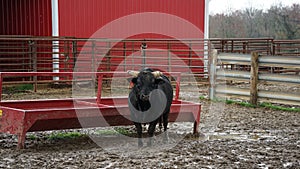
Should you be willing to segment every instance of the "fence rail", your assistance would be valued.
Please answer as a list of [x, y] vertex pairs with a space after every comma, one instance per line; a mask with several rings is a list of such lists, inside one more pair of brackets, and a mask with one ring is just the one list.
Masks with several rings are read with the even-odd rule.
[[[219, 79], [229, 79], [249, 82], [251, 66], [251, 57], [250, 53], [255, 51], [263, 56], [258, 58], [260, 75], [258, 77], [258, 81], [279, 82], [277, 81], [295, 84], [299, 84], [300, 40], [275, 40], [271, 38], [247, 39], [248, 38], [238, 39], [183, 39], [179, 40], [169, 39], [89, 39], [69, 37], [43, 37], [21, 36], [6, 36], [0, 35], [0, 72], [98, 72], [125, 71], [133, 69], [137, 70], [143, 67], [151, 67], [169, 72], [182, 72], [182, 85], [190, 85], [211, 84], [212, 88], [217, 89], [217, 84], [213, 84]], [[18, 81], [27, 81], [34, 82], [47, 79], [50, 82], [64, 82], [73, 80], [71, 76], [66, 76], [59, 79], [50, 77], [33, 77], [27, 78], [11, 79], [11, 83], [18, 83]], [[219, 63], [211, 58], [213, 49], [220, 51], [219, 58], [222, 62], [218, 66], [224, 69], [223, 74], [209, 66], [212, 62]], [[188, 90], [197, 92], [198, 88], [193, 88]], [[258, 91], [258, 96], [262, 93]], [[197, 78], [195, 82], [193, 78]]]
[[[79, 58], [87, 64], [94, 65], [90, 68], [96, 68], [101, 61], [101, 70], [112, 71], [118, 67], [122, 67], [123, 69], [141, 67], [150, 60], [160, 62], [160, 64], [154, 62], [153, 65], [158, 64], [160, 68], [161, 66], [170, 67], [179, 67], [183, 64], [178, 61], [182, 61], [188, 66], [193, 69], [193, 72], [201, 74], [205, 73], [207, 78], [207, 65], [209, 52], [213, 49], [217, 49], [221, 52], [227, 52], [241, 54], [248, 54], [255, 50], [261, 54], [276, 56], [280, 55], [293, 56], [300, 56], [300, 40], [274, 40], [271, 38], [266, 38], [252, 39], [248, 38], [238, 39], [203, 39], [199, 40], [193, 39], [182, 39], [178, 40], [170, 39], [127, 39], [123, 40], [115, 39], [89, 39], [69, 37], [43, 37], [21, 36], [14, 36], [0, 35], [0, 72], [12, 72], [21, 71], [26, 72], [37, 71], [72, 72]], [[245, 57], [245, 55], [240, 55], [240, 57]], [[143, 49], [142, 45], [145, 45]]]
[[[248, 82], [249, 86], [245, 88], [239, 88], [235, 87], [227, 86], [223, 84], [218, 85], [218, 84], [211, 85], [210, 94], [211, 99], [220, 96], [235, 97], [239, 97], [248, 99], [250, 103], [257, 104], [258, 100], [262, 101], [266, 100], [270, 102], [287, 104], [300, 105], [300, 90], [295, 92], [287, 91], [282, 92], [278, 91], [270, 91], [259, 89], [258, 84], [267, 82], [272, 83], [277, 83], [281, 85], [293, 85], [300, 86], [300, 77], [299, 73], [300, 65], [300, 58], [297, 56], [268, 56], [260, 55], [256, 52], [252, 52], [252, 54], [232, 54], [224, 53], [216, 54], [218, 51], [214, 51], [212, 56], [215, 60], [219, 60], [211, 63], [211, 76], [213, 79], [243, 81]], [[250, 70], [241, 71], [235, 70], [222, 69], [220, 63], [243, 65], [249, 66]], [[295, 69], [294, 73], [287, 72], [279, 74], [275, 74], [268, 72], [264, 72], [265, 67], [273, 67], [275, 66], [279, 67], [283, 69], [289, 68], [290, 69]], [[255, 63], [255, 56], [257, 56], [257, 60]], [[257, 66], [257, 71], [254, 70]]]
[[[28, 72], [37, 71], [72, 72], [76, 68], [81, 69], [80, 66], [87, 67], [93, 70], [88, 71], [114, 71], [117, 69], [122, 69], [125, 71], [128, 69], [140, 69], [141, 67], [150, 65], [165, 69], [169, 71], [174, 71], [183, 70], [184, 66], [191, 69], [196, 74], [205, 74], [205, 68], [204, 64], [207, 59], [203, 57], [207, 51], [208, 42], [204, 40], [184, 40], [162, 39], [149, 39], [145, 40], [135, 39], [124, 40], [112, 39], [87, 39], [51, 37], [0, 37], [0, 72], [12, 72], [21, 71]], [[82, 65], [75, 65], [78, 61]], [[145, 48], [141, 48], [144, 43]]]

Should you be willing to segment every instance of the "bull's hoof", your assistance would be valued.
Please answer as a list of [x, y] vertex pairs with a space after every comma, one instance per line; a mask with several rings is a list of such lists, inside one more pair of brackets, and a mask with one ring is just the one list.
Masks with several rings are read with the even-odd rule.
[[147, 144], [148, 147], [152, 147], [153, 145], [153, 139], [151, 138], [149, 138], [149, 140]]
[[165, 131], [163, 139], [163, 143], [166, 144], [170, 143], [169, 142], [169, 136], [167, 131]]
[[142, 142], [138, 142], [138, 148], [142, 148], [143, 147], [143, 143]]
[[169, 139], [167, 138], [163, 138], [163, 142], [164, 144], [168, 144], [169, 143]]

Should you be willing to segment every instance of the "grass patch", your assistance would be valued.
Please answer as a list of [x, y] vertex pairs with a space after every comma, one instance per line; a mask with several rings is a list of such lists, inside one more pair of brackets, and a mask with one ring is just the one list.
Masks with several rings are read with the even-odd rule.
[[72, 139], [86, 136], [87, 135], [77, 132], [69, 132], [65, 133], [52, 133], [49, 137], [48, 135], [48, 139], [53, 140], [57, 140], [68, 139]]
[[98, 135], [116, 135], [119, 133], [117, 131], [113, 130], [98, 130], [94, 132]]
[[236, 101], [230, 100], [226, 100], [225, 103], [227, 104], [231, 104], [236, 103]]
[[117, 134], [128, 135], [132, 133], [127, 129], [122, 127], [121, 127], [115, 127], [114, 129], [102, 130], [97, 130], [95, 133], [99, 135], [119, 135]]
[[[274, 105], [270, 103], [262, 103], [257, 106], [249, 103], [248, 102], [244, 102], [231, 100], [225, 100], [225, 103], [228, 104], [236, 104], [244, 107], [248, 107], [252, 108], [261, 107], [269, 108], [273, 110], [277, 110], [293, 112], [300, 112], [300, 108], [298, 108], [292, 107], [294, 108], [280, 106]], [[217, 101], [221, 101], [223, 100], [217, 99]]]
[[3, 91], [7, 93], [18, 93], [30, 90], [33, 90], [34, 89], [33, 84], [19, 84], [21, 85], [17, 85], [6, 87], [3, 88]]
[[17, 85], [16, 88], [17, 91], [21, 91], [32, 90], [34, 89], [33, 84], [20, 84], [22, 85]]
[[263, 107], [269, 108], [275, 110], [279, 110], [293, 112], [300, 112], [300, 108], [296, 108], [292, 107], [294, 108], [280, 106], [274, 105], [270, 103], [262, 103], [258, 106]]
[[232, 100], [226, 100], [225, 103], [228, 104], [236, 104], [244, 107], [248, 107], [255, 108], [256, 106], [247, 102], [236, 101]]
[[34, 135], [28, 135], [28, 139], [31, 140], [37, 140], [37, 137]]
[[237, 104], [241, 105], [241, 106], [253, 108], [258, 107], [254, 105], [247, 102], [238, 102]]
[[207, 98], [204, 96], [200, 96], [199, 99], [201, 100], [205, 100]]
[[119, 134], [126, 135], [132, 134], [132, 132], [130, 132], [127, 128], [117, 127], [116, 126], [115, 131], [119, 133]]

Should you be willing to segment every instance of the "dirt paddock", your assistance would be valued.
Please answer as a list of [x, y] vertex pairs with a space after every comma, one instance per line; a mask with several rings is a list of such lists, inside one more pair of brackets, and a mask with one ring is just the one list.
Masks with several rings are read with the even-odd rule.
[[[300, 112], [288, 112], [263, 108], [249, 108], [233, 104], [229, 105], [222, 105], [223, 111], [215, 116], [213, 103], [206, 100], [198, 100], [202, 105], [201, 123], [200, 128], [201, 133], [199, 137], [191, 136], [191, 128], [192, 124], [182, 123], [176, 123], [170, 124], [169, 128], [170, 142], [166, 144], [160, 144], [158, 139], [156, 140], [157, 144], [152, 147], [136, 148], [136, 142], [121, 140], [124, 145], [119, 145], [120, 137], [117, 135], [110, 135], [106, 137], [99, 137], [97, 142], [90, 137], [84, 136], [72, 138], [54, 139], [49, 139], [49, 135], [54, 132], [49, 132], [27, 133], [26, 149], [20, 150], [16, 150], [17, 141], [15, 136], [1, 133], [0, 136], [0, 168], [115, 168], [227, 168], [300, 168]], [[46, 95], [49, 91], [45, 90], [34, 94], [5, 94], [4, 99], [39, 99], [41, 95]], [[132, 147], [132, 153], [122, 151], [113, 151], [115, 147], [127, 147]], [[61, 89], [57, 89], [52, 93], [51, 97], [57, 98], [62, 97], [62, 93]], [[82, 130], [75, 130], [76, 132], [89, 133], [100, 129]], [[216, 124], [213, 129], [208, 127], [213, 121]], [[180, 141], [174, 141], [175, 137], [180, 137]], [[102, 146], [96, 143], [100, 141]], [[165, 150], [163, 147], [170, 147]]]

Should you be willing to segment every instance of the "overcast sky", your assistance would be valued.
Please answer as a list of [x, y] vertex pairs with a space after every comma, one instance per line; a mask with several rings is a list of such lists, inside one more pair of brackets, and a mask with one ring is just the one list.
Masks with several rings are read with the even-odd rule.
[[244, 9], [248, 7], [253, 7], [259, 9], [267, 9], [273, 5], [276, 5], [281, 3], [284, 6], [289, 6], [295, 3], [300, 4], [300, 0], [211, 0], [209, 4], [209, 8], [210, 14], [223, 13], [224, 13], [241, 9]]

